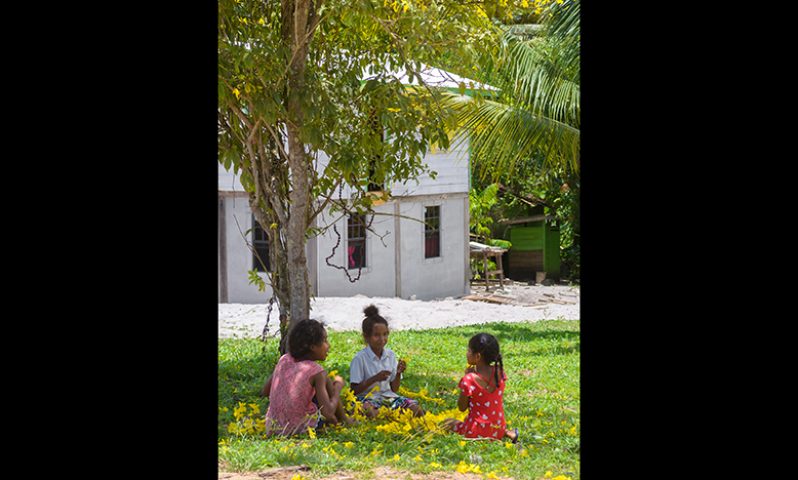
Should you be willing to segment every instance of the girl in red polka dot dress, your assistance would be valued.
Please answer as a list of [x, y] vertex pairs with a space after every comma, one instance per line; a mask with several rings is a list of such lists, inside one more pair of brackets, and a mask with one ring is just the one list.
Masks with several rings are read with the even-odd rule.
[[460, 411], [470, 410], [464, 422], [454, 420], [447, 422], [448, 427], [467, 438], [477, 438], [502, 439], [507, 436], [514, 444], [518, 442], [518, 430], [507, 430], [503, 406], [503, 395], [506, 378], [497, 339], [492, 335], [485, 333], [479, 333], [470, 339], [467, 352], [468, 367], [458, 385], [461, 391], [458, 401], [458, 407]]

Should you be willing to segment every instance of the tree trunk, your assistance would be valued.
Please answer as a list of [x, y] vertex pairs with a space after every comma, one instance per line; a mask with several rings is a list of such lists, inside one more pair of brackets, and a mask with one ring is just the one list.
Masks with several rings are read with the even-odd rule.
[[310, 163], [305, 151], [301, 132], [304, 122], [302, 99], [305, 94], [305, 74], [309, 43], [312, 36], [308, 31], [310, 17], [314, 15], [312, 3], [308, 0], [292, 0], [284, 3], [283, 16], [283, 39], [289, 47], [287, 88], [288, 92], [286, 103], [287, 120], [286, 125], [291, 190], [289, 194], [290, 213], [285, 234], [288, 260], [288, 282], [290, 293], [290, 306], [289, 329], [301, 320], [309, 318], [309, 294], [307, 258], [305, 253], [306, 233], [309, 225], [310, 213], [310, 187], [308, 171]]

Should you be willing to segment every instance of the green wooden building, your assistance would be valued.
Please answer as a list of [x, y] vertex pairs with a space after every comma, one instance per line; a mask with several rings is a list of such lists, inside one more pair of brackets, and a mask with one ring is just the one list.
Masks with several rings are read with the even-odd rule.
[[514, 280], [535, 280], [537, 272], [545, 272], [546, 279], [559, 280], [560, 274], [560, 247], [559, 228], [553, 225], [552, 217], [541, 215], [505, 221], [509, 225], [503, 237], [510, 241], [512, 246], [507, 255], [507, 276]]

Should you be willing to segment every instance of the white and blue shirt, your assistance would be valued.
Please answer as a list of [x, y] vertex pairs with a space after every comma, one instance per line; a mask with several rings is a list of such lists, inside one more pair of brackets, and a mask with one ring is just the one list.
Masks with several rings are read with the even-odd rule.
[[398, 361], [393, 351], [385, 347], [383, 350], [382, 356], [378, 358], [369, 345], [357, 353], [350, 364], [350, 383], [360, 384], [369, 378], [384, 370], [390, 370], [391, 374], [387, 380], [380, 382], [371, 385], [368, 390], [361, 392], [360, 396], [366, 395], [369, 391], [373, 391], [372, 399], [378, 401], [382, 398], [392, 398], [400, 396], [391, 390], [390, 383], [396, 378]]

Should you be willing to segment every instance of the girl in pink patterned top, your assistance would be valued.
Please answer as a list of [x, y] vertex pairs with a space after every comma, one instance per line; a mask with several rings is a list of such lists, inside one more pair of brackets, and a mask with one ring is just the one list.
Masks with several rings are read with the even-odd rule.
[[339, 396], [344, 384], [343, 379], [337, 375], [331, 380], [327, 375], [323, 367], [315, 362], [325, 360], [330, 347], [326, 331], [321, 323], [312, 319], [299, 321], [291, 330], [288, 339], [288, 353], [282, 356], [262, 389], [262, 395], [269, 397], [270, 401], [266, 414], [266, 431], [271, 434], [291, 435], [305, 431], [310, 427], [317, 428], [326, 423], [335, 424], [339, 422], [351, 423], [352, 419], [345, 414]]
[[446, 423], [449, 428], [467, 438], [486, 438], [500, 440], [506, 436], [515, 444], [518, 440], [518, 430], [507, 430], [503, 406], [503, 395], [506, 377], [497, 339], [492, 334], [480, 333], [471, 338], [468, 345], [467, 356], [468, 367], [458, 385], [461, 391], [457, 406], [461, 412], [468, 409], [469, 414], [463, 423], [450, 418]]

